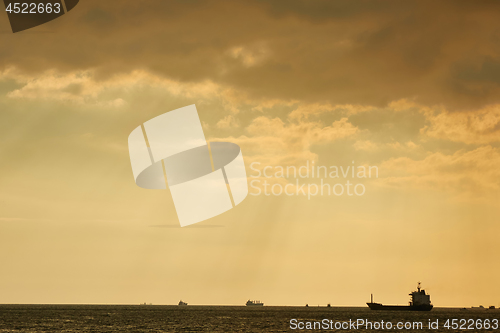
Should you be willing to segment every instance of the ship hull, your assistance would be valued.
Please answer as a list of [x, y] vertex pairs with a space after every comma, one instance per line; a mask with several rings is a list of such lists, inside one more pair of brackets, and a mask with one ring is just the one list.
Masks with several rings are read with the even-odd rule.
[[385, 305], [378, 303], [367, 303], [367, 304], [371, 310], [395, 311], [430, 311], [433, 307], [433, 305], [425, 305], [427, 304], [419, 305], [410, 305], [406, 306], [392, 305]]

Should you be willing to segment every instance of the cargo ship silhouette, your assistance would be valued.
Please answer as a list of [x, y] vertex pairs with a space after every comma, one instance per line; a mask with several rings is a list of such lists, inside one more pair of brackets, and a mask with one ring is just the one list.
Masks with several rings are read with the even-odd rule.
[[371, 310], [401, 311], [430, 311], [433, 307], [430, 300], [430, 295], [426, 294], [425, 290], [420, 288], [422, 283], [418, 282], [417, 290], [409, 294], [411, 296], [411, 300], [407, 306], [397, 305], [384, 305], [380, 303], [373, 303], [373, 294], [371, 294], [371, 302], [367, 304]]
[[265, 305], [261, 302], [259, 301], [255, 301], [249, 300], [246, 302], [246, 306], [262, 306]]

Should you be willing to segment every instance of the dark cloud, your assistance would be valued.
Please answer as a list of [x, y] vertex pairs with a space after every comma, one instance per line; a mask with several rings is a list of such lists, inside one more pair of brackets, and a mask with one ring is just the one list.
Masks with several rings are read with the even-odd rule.
[[487, 58], [483, 60], [478, 62], [469, 62], [458, 64], [454, 67], [453, 77], [457, 82], [458, 84], [463, 83], [478, 84], [482, 85], [485, 84], [500, 85], [500, 58], [498, 59]]
[[300, 0], [281, 1], [277, 0], [265, 1], [267, 0], [257, 0], [256, 2], [261, 4], [272, 14], [276, 16], [293, 16], [310, 20], [314, 22], [335, 19], [347, 19], [367, 14], [387, 12], [392, 12], [415, 6], [414, 2], [390, 1], [379, 1], [361, 0], [357, 1], [341, 0], [334, 1], [328, 0], [318, 0], [314, 1]]
[[452, 65], [450, 69], [450, 74], [447, 78], [446, 85], [455, 97], [457, 102], [467, 105], [474, 104], [489, 104], [498, 103], [498, 88], [500, 85], [500, 58], [482, 57], [478, 55], [478, 59], [465, 59]]
[[[146, 69], [167, 77], [183, 81], [199, 81], [209, 79], [222, 84], [230, 85], [259, 97], [380, 105], [402, 98], [416, 98], [418, 102], [426, 104], [443, 104], [452, 109], [480, 107], [485, 104], [499, 102], [500, 82], [500, 3], [496, 1], [308, 1], [302, 0], [280, 1], [137, 1], [125, 0], [118, 2], [90, 0], [81, 3], [68, 15], [40, 27], [16, 34], [3, 33], [0, 54], [0, 69], [14, 65], [25, 71], [38, 72], [53, 68], [63, 71], [93, 68], [103, 77], [136, 69]], [[7, 32], [6, 17], [1, 16], [0, 28]], [[49, 34], [40, 34], [39, 31], [53, 31]]]

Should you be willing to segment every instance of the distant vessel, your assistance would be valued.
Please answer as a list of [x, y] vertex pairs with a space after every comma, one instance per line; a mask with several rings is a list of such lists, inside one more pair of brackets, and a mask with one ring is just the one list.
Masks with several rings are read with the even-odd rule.
[[265, 304], [259, 301], [255, 301], [249, 300], [246, 302], [246, 306], [262, 306]]
[[384, 305], [380, 303], [373, 303], [373, 293], [371, 296], [371, 302], [367, 304], [371, 310], [409, 311], [430, 311], [433, 307], [430, 300], [430, 295], [427, 295], [424, 290], [420, 288], [420, 282], [418, 282], [417, 290], [409, 294], [411, 296], [411, 300], [407, 306], [393, 305]]
[[181, 299], [178, 304], [180, 306], [187, 306], [188, 304], [189, 303], [183, 302]]

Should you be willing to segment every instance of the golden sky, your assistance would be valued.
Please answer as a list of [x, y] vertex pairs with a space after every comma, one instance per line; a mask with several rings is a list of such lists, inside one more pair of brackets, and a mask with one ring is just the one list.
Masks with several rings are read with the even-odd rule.
[[[498, 266], [500, 225], [500, 1], [249, 1], [178, 1], [84, 0], [68, 14], [35, 28], [12, 35], [6, 14], [0, 17], [0, 303], [136, 303], [175, 304], [181, 299], [191, 304], [243, 304], [249, 297], [271, 305], [323, 304], [363, 306], [373, 292], [377, 302], [404, 304], [419, 280], [436, 306], [500, 305], [500, 270]], [[141, 189], [135, 185], [128, 156], [127, 137], [134, 128], [159, 114], [195, 103], [208, 141], [230, 141], [241, 145], [249, 176], [256, 174], [249, 166], [256, 161], [262, 166], [301, 166], [311, 164], [329, 166], [377, 165], [379, 176], [359, 181], [367, 187], [364, 196], [248, 196], [241, 204], [226, 213], [190, 227], [180, 228], [169, 191]], [[287, 184], [296, 180], [270, 178], [270, 183]]]

